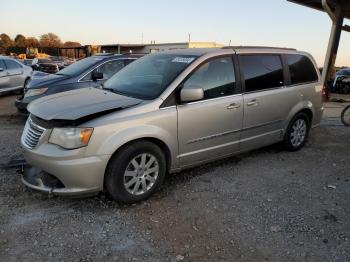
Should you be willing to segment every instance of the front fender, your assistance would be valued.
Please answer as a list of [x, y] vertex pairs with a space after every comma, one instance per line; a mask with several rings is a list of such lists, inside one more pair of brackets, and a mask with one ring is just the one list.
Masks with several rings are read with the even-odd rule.
[[177, 162], [176, 157], [178, 153], [177, 138], [175, 137], [168, 131], [159, 127], [150, 125], [142, 125], [140, 126], [127, 128], [119, 132], [114, 133], [104, 141], [98, 149], [97, 154], [100, 155], [111, 155], [115, 153], [118, 149], [127, 143], [140, 139], [149, 138], [156, 139], [162, 141], [168, 148], [171, 155], [171, 160], [172, 166], [176, 166]]

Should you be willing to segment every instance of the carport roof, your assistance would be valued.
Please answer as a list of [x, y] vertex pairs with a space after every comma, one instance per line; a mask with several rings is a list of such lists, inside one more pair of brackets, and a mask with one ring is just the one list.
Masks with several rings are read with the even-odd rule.
[[[350, 19], [350, 1], [348, 0], [327, 0], [328, 5], [330, 6], [333, 11], [335, 10], [335, 6], [337, 5], [341, 6], [343, 13], [345, 18]], [[325, 11], [322, 5], [322, 0], [288, 0], [288, 1], [303, 5], [308, 7], [316, 9], [321, 11]]]

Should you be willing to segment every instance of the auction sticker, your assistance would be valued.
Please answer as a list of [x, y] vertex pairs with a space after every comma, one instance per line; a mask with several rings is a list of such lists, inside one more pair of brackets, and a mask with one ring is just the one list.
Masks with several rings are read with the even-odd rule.
[[184, 63], [188, 64], [192, 62], [195, 58], [193, 57], [177, 57], [173, 59], [172, 62], [179, 63]]

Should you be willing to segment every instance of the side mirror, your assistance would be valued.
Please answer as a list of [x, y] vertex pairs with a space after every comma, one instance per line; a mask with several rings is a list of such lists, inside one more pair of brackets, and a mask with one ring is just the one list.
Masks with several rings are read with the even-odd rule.
[[187, 88], [183, 88], [181, 91], [180, 96], [181, 102], [192, 102], [196, 101], [201, 100], [204, 98], [204, 92], [203, 88], [199, 87], [191, 87]]
[[0, 68], [0, 72], [4, 71], [4, 69], [2, 68]]
[[95, 71], [93, 71], [91, 77], [93, 81], [99, 80], [103, 79], [104, 75], [103, 77], [103, 73]]

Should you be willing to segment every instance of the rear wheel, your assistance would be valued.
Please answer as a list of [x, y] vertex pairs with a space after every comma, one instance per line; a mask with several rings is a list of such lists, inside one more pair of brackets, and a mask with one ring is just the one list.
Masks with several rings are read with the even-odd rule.
[[307, 114], [306, 114], [302, 112], [296, 115], [291, 121], [287, 129], [284, 140], [284, 144], [285, 148], [289, 151], [295, 151], [299, 150], [304, 147], [308, 137], [310, 128], [310, 120]]
[[346, 107], [345, 107], [342, 112], [341, 115], [341, 119], [342, 123], [346, 126], [350, 126], [350, 105]]
[[157, 190], [162, 183], [164, 179], [166, 171], [166, 159], [161, 149], [153, 143], [146, 141], [140, 141], [126, 146], [112, 158], [110, 163], [107, 168], [105, 179], [105, 186], [110, 195], [116, 200], [126, 203], [131, 203], [147, 199], [149, 197]]

